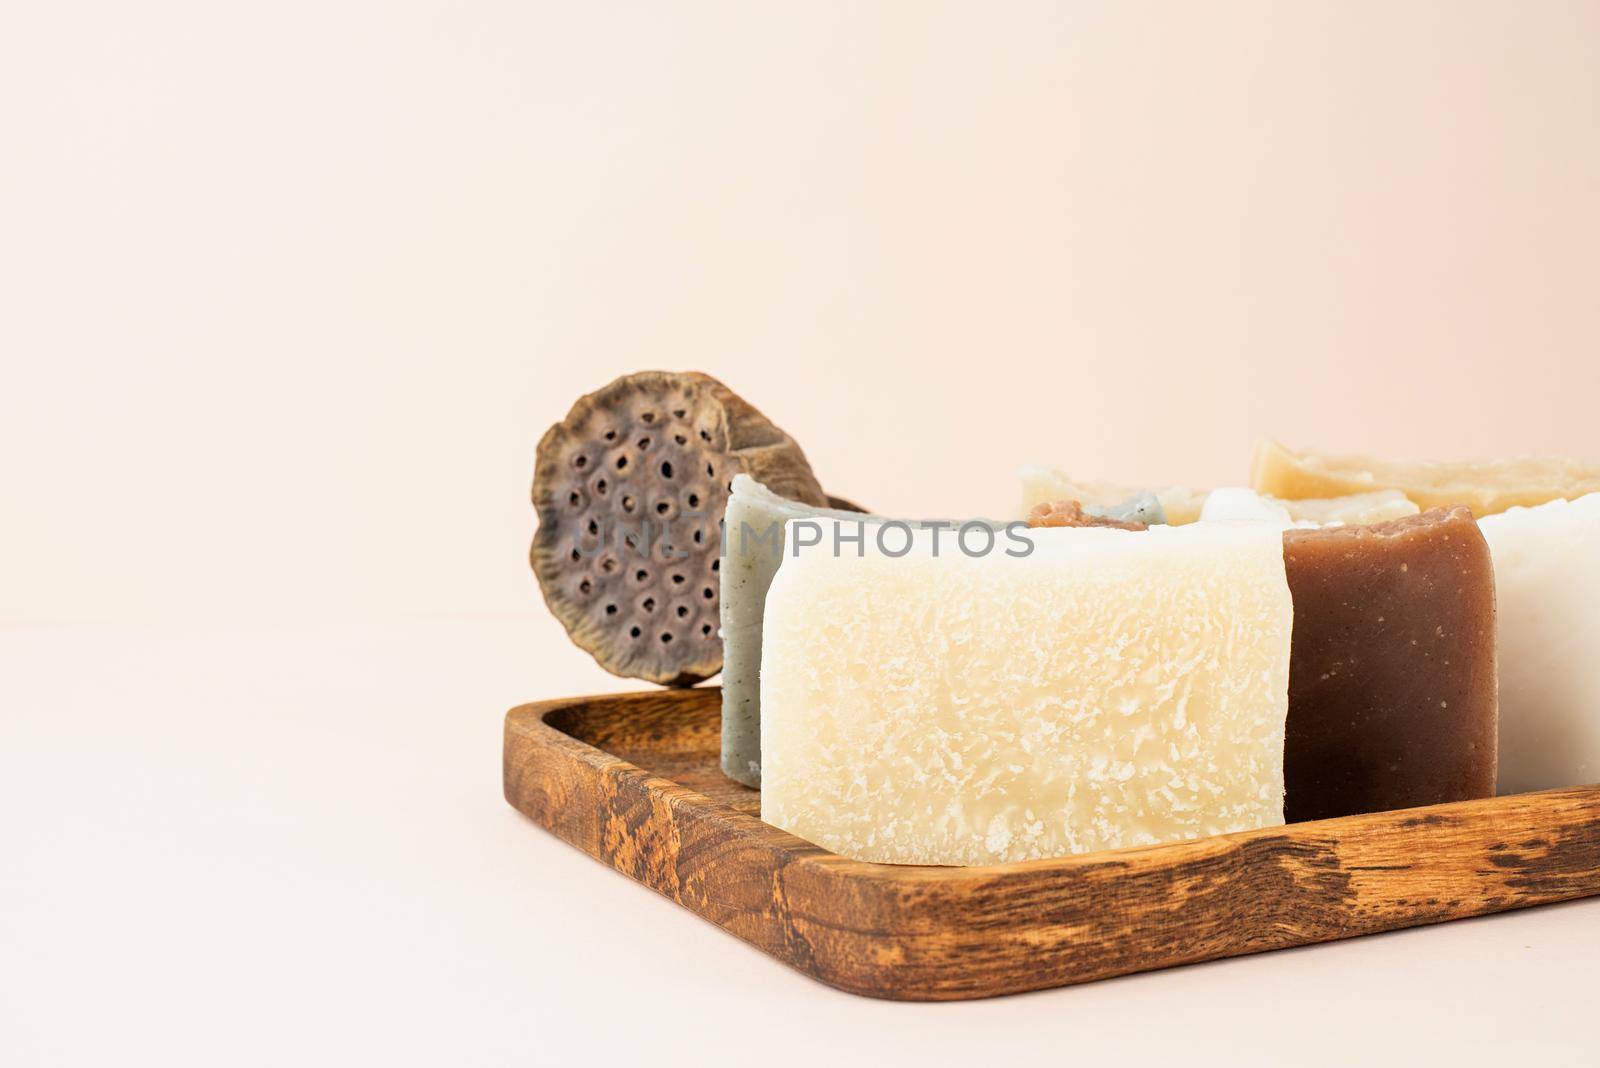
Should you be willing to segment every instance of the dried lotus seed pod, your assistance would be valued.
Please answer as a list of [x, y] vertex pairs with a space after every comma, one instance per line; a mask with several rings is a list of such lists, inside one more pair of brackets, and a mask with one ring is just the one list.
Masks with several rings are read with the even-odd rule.
[[581, 399], [538, 443], [532, 498], [539, 524], [529, 557], [547, 604], [575, 642], [611, 673], [672, 686], [690, 686], [719, 672], [722, 662], [719, 617], [720, 524], [733, 476], [744, 472], [784, 497], [822, 507], [829, 502], [796, 442], [716, 379], [700, 373], [643, 372], [623, 377]]

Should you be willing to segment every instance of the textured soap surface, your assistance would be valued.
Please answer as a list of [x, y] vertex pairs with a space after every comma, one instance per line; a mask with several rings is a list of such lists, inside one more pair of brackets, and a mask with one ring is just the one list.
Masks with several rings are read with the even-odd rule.
[[1295, 611], [1286, 749], [1286, 816], [1292, 822], [1493, 796], [1496, 778], [1496, 723], [1495, 580], [1488, 547], [1469, 510], [1462, 506], [1374, 525], [1284, 531], [1284, 553]]
[[1372, 524], [1317, 527], [1293, 518], [1285, 503], [1239, 488], [1213, 490], [1204, 503], [1203, 520], [1256, 522], [1282, 529], [1287, 578], [1293, 596], [1294, 618], [1285, 757], [1286, 819], [1293, 822], [1487, 797], [1495, 790], [1497, 739], [1495, 584], [1489, 549], [1469, 509], [1459, 507]]
[[1600, 492], [1572, 501], [1559, 501], [1485, 517], [1478, 523], [1492, 551], [1497, 583], [1500, 660], [1500, 794], [1600, 782]]
[[895, 863], [984, 864], [1140, 845], [1279, 824], [1283, 819], [1283, 753], [1292, 611], [1279, 531], [1264, 524], [1203, 524], [1138, 532], [1096, 528], [1031, 530], [1035, 550], [1025, 557], [932, 555], [925, 536], [901, 559], [810, 552], [785, 559], [767, 594], [762, 677], [763, 819], [846, 857]]

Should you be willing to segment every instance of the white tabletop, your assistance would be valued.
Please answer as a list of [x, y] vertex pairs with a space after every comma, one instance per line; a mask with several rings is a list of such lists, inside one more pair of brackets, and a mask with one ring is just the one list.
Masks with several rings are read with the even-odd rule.
[[558, 1057], [635, 1050], [655, 1063], [693, 1063], [722, 1048], [759, 1050], [762, 1061], [853, 1061], [1005, 1056], [1018, 1063], [1135, 1056], [1136, 1062], [1379, 1063], [1452, 1051], [1474, 1061], [1592, 1051], [1593, 966], [1600, 953], [1600, 899], [990, 1001], [941, 1005], [892, 1004], [841, 994], [804, 977], [571, 849], [508, 807], [500, 795], [500, 724], [505, 709], [523, 700], [621, 688], [570, 647], [551, 621], [536, 616], [274, 629], [59, 627], [0, 631], [0, 841], [0, 1062], [9, 1064], [560, 1063]]

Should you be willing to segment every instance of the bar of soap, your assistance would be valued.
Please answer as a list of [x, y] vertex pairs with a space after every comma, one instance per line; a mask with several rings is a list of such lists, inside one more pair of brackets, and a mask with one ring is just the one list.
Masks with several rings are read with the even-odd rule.
[[1600, 782], [1600, 593], [1600, 493], [1576, 500], [1551, 502], [1532, 508], [1514, 508], [1478, 521], [1493, 556], [1499, 602], [1500, 690], [1500, 794]]
[[1159, 497], [1149, 491], [1139, 491], [1120, 503], [1109, 505], [1091, 505], [1084, 508], [1088, 514], [1115, 521], [1140, 524], [1145, 526], [1170, 524]]
[[735, 475], [725, 512], [720, 570], [721, 582], [720, 625], [723, 642], [721, 763], [724, 774], [747, 786], [761, 787], [760, 695], [759, 686], [763, 639], [763, 614], [768, 589], [782, 559], [788, 522], [797, 518], [834, 519], [854, 523], [884, 521], [882, 517], [834, 509], [819, 508], [776, 495], [748, 475]]
[[1102, 527], [1137, 531], [1146, 530], [1148, 523], [1111, 518], [1085, 509], [1076, 500], [1066, 500], [1036, 507], [1028, 515], [1026, 524], [1030, 528], [1079, 527]]
[[1279, 824], [1283, 819], [1283, 757], [1292, 609], [1279, 531], [1264, 524], [1201, 524], [1137, 532], [1079, 527], [1028, 531], [1034, 550], [1026, 556], [931, 554], [928, 537], [919, 534], [903, 557], [808, 552], [785, 559], [768, 591], [761, 685], [762, 819], [842, 855], [864, 860], [916, 864], [986, 864], [1157, 843]]
[[[826, 544], [831, 547], [835, 534], [873, 538], [880, 525], [913, 526], [929, 523], [941, 529], [947, 542], [958, 536], [960, 526], [977, 524], [997, 534], [1006, 527], [1024, 524], [999, 524], [983, 519], [908, 521], [847, 509], [817, 507], [782, 497], [745, 474], [734, 477], [724, 518], [719, 568], [721, 573], [720, 618], [723, 649], [721, 739], [721, 764], [724, 774], [753, 789], [761, 786], [760, 676], [763, 644], [763, 617], [768, 589], [781, 561], [791, 521], [814, 520], [826, 533]], [[1011, 542], [996, 540], [1002, 549]]]
[[1276, 501], [1242, 488], [1227, 487], [1214, 490], [1206, 496], [1200, 518], [1205, 521], [1260, 521], [1276, 523], [1285, 527], [1293, 523], [1288, 509]]
[[1383, 490], [1329, 498], [1307, 498], [1294, 500], [1268, 496], [1262, 498], [1275, 502], [1286, 510], [1293, 521], [1312, 523], [1321, 526], [1336, 524], [1357, 525], [1381, 522], [1418, 514], [1422, 509], [1398, 490]]
[[[1172, 486], [1147, 491], [1110, 483], [1077, 482], [1058, 470], [1028, 466], [1021, 471], [1023, 507], [1021, 514], [1025, 516], [1039, 505], [1077, 499], [1086, 511], [1111, 518], [1177, 525], [1198, 522], [1215, 492]], [[1260, 498], [1284, 509], [1292, 522], [1365, 524], [1417, 514], [1421, 509], [1399, 490], [1385, 489], [1326, 498], [1286, 499], [1263, 494]], [[1156, 507], [1140, 514], [1136, 504], [1142, 499], [1153, 499]]]
[[1223, 488], [1205, 498], [1203, 521], [1262, 522], [1284, 531], [1285, 562], [1295, 612], [1285, 765], [1286, 817], [1291, 822], [1491, 796], [1495, 781], [1496, 721], [1493, 571], [1488, 546], [1466, 507], [1377, 524], [1297, 530], [1285, 503], [1244, 489]]
[[1462, 506], [1375, 525], [1284, 531], [1283, 542], [1288, 581], [1295, 604], [1285, 765], [1287, 819], [1292, 822], [1493, 796], [1496, 778], [1496, 725], [1495, 578], [1488, 547], [1468, 509]]
[[1153, 496], [1159, 504], [1165, 524], [1178, 525], [1198, 521], [1205, 492], [1176, 486], [1148, 489], [1103, 482], [1083, 482], [1075, 480], [1058, 470], [1042, 467], [1023, 467], [1019, 473], [1022, 485], [1022, 507], [1019, 514], [1025, 516], [1037, 506], [1067, 500], [1077, 500], [1089, 511], [1114, 518], [1135, 520], [1150, 523], [1154, 521], [1134, 515], [1117, 515], [1110, 512], [1135, 498], [1145, 495]]
[[1516, 506], [1530, 506], [1600, 491], [1600, 464], [1560, 457], [1523, 457], [1471, 462], [1387, 461], [1368, 456], [1295, 452], [1270, 439], [1258, 442], [1253, 456], [1251, 482], [1256, 491], [1286, 499], [1319, 498], [1389, 489], [1398, 490], [1422, 509], [1465, 504], [1480, 518]]

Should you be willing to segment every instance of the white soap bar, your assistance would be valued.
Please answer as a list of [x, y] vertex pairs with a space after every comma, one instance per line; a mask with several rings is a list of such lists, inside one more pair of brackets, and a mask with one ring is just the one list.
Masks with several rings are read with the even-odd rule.
[[1499, 657], [1499, 792], [1505, 794], [1600, 782], [1600, 492], [1572, 501], [1556, 501], [1530, 508], [1519, 507], [1478, 520], [1490, 548], [1495, 572]]
[[1205, 836], [1283, 823], [1283, 754], [1292, 612], [1279, 528], [1265, 524], [1203, 524], [1133, 532], [1093, 527], [1029, 530], [1033, 552], [1020, 558], [998, 551], [975, 557], [953, 551], [947, 534], [936, 557], [926, 532], [915, 536], [907, 555], [891, 559], [868, 542], [864, 556], [817, 551], [786, 556], [767, 595], [762, 672], [762, 819], [847, 857], [896, 863], [973, 864], [1014, 861]]
[[1278, 502], [1263, 497], [1246, 488], [1223, 487], [1211, 491], [1206, 497], [1199, 516], [1202, 521], [1260, 521], [1276, 523], [1283, 527], [1291, 526], [1292, 521], [1289, 511]]

